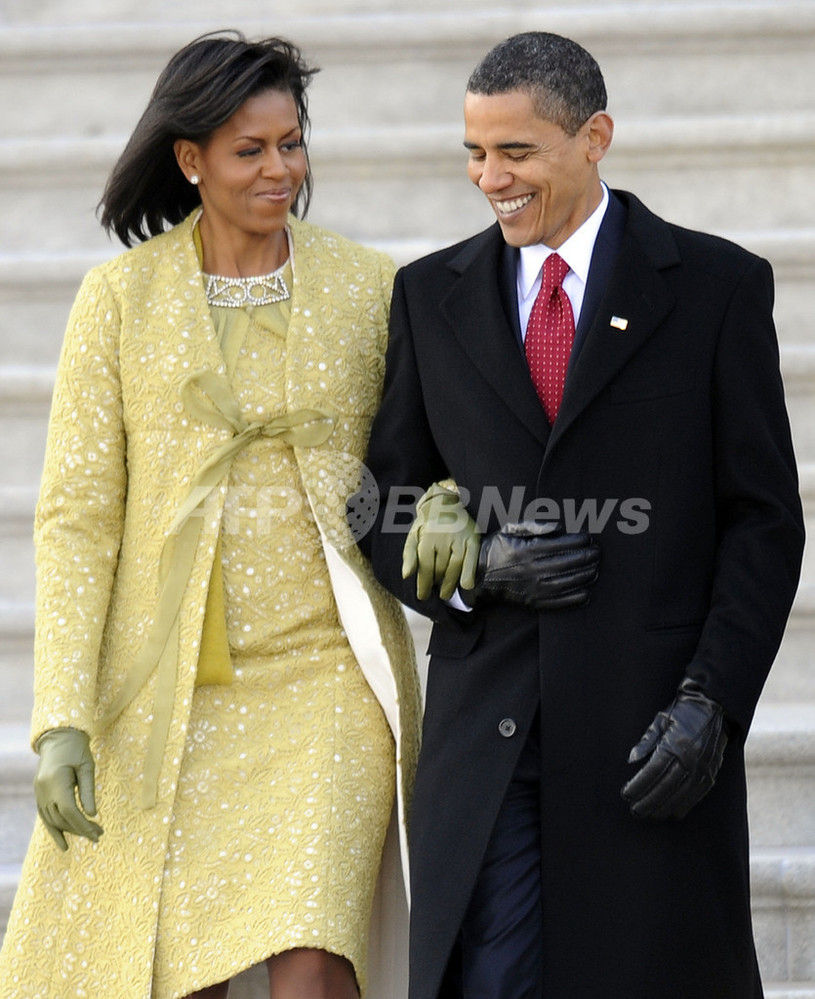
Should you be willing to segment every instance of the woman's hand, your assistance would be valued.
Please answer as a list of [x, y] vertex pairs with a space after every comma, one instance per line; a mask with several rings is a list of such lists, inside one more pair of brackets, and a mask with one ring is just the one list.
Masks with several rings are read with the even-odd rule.
[[[37, 740], [36, 749], [40, 759], [34, 783], [38, 812], [47, 830], [61, 850], [68, 851], [65, 832], [81, 836], [96, 842], [103, 831], [102, 827], [88, 819], [85, 815], [96, 815], [95, 790], [95, 768], [88, 735], [83, 731], [67, 728], [48, 730]], [[77, 788], [81, 810], [77, 804]]]
[[451, 598], [459, 586], [470, 590], [475, 584], [475, 575], [481, 541], [477, 525], [461, 502], [455, 483], [451, 479], [431, 485], [417, 502], [416, 515], [403, 548], [402, 578], [407, 578], [416, 572], [417, 599], [424, 600], [430, 597], [434, 586], [439, 586], [441, 599], [446, 600]]

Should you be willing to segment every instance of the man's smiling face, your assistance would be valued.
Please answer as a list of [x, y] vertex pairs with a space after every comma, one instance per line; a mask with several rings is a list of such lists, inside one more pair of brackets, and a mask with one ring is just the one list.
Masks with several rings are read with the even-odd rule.
[[572, 136], [559, 126], [538, 116], [529, 93], [517, 91], [488, 95], [467, 92], [464, 103], [465, 145], [469, 152], [468, 175], [490, 201], [507, 243], [516, 247], [541, 243], [556, 249], [585, 221], [600, 202], [602, 194], [597, 165], [611, 140], [611, 120], [602, 112], [594, 115]]

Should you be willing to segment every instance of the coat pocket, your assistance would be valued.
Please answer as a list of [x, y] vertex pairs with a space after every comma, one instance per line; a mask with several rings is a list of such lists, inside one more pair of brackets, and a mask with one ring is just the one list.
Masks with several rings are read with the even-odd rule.
[[631, 403], [679, 395], [692, 390], [695, 386], [697, 373], [695, 368], [682, 368], [675, 366], [637, 366], [636, 371], [626, 369], [609, 387], [609, 400], [613, 403]]

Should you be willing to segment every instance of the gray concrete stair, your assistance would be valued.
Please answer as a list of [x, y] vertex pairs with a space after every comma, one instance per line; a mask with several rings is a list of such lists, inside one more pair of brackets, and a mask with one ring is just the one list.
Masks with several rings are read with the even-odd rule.
[[751, 869], [754, 927], [762, 972], [767, 982], [807, 982], [810, 989], [815, 988], [815, 806], [815, 703], [785, 704], [764, 703], [757, 713], [754, 726], [747, 743], [749, 807], [752, 846]]
[[[752, 848], [751, 869], [755, 931], [761, 967], [766, 981], [815, 983], [815, 809], [815, 705], [761, 705], [747, 747]], [[35, 815], [31, 788], [35, 759], [28, 745], [28, 727], [18, 724], [0, 723], [0, 772], [4, 773], [0, 802], [0, 930], [4, 927], [10, 900]]]
[[766, 999], [815, 999], [815, 988], [805, 982], [801, 983], [788, 982], [777, 984], [773, 983], [765, 984], [764, 989]]
[[36, 759], [29, 746], [28, 726], [14, 722], [0, 721], [0, 773], [2, 777], [0, 784], [0, 939], [5, 930], [8, 914], [19, 877], [20, 868], [36, 815], [32, 789], [32, 783]]
[[[658, 117], [620, 124], [603, 173], [612, 186], [638, 192], [656, 211], [690, 226], [712, 230], [754, 227], [815, 228], [815, 207], [807, 198], [815, 149], [815, 113], [761, 118], [743, 115], [709, 120], [666, 121]], [[316, 121], [310, 147], [316, 182], [311, 216], [323, 224], [367, 242], [383, 240], [399, 231], [403, 238], [416, 239], [438, 232], [447, 242], [489, 224], [492, 218], [483, 196], [466, 181], [461, 128], [459, 124], [378, 126], [330, 129]], [[15, 245], [19, 253], [57, 252], [67, 254], [81, 246], [109, 253], [117, 250], [100, 231], [95, 212], [107, 175], [125, 143], [124, 135], [77, 138], [24, 139], [0, 143], [0, 215], [4, 245]], [[756, 190], [784, 190], [785, 198], [755, 198]], [[720, 157], [723, 140], [728, 144], [728, 159]], [[60, 162], [58, 181], [54, 183], [53, 163]], [[56, 216], [65, 219], [67, 226], [53, 226]], [[421, 149], [418, 160], [405, 152]]]
[[[658, 209], [691, 225], [801, 228], [808, 203], [795, 195], [805, 184], [814, 141], [807, 55], [815, 38], [815, 8], [809, 3], [640, 3], [530, 8], [515, 3], [496, 13], [452, 4], [434, 12], [430, 4], [412, 5], [410, 14], [389, 3], [374, 13], [354, 5], [350, 16], [341, 4], [332, 17], [306, 3], [297, 6], [299, 16], [275, 18], [275, 30], [297, 39], [323, 70], [312, 86], [313, 149], [320, 221], [360, 238], [455, 237], [469, 233], [487, 213], [477, 194], [464, 183], [460, 106], [466, 77], [477, 59], [498, 37], [541, 24], [574, 35], [599, 56], [607, 77], [619, 133], [606, 165], [610, 181], [639, 190]], [[12, 22], [0, 34], [0, 62], [7, 94], [5, 139], [0, 144], [0, 176], [11, 180], [15, 196], [1, 204], [0, 218], [18, 248], [76, 250], [77, 244], [108, 249], [92, 216], [106, 173], [143, 106], [156, 75], [169, 53], [199, 30], [213, 27], [205, 7], [193, 17], [170, 22], [158, 33], [143, 10], [135, 23], [116, 24], [115, 14], [94, 25], [55, 27]], [[232, 16], [251, 34], [269, 30], [267, 22], [241, 21], [239, 11]], [[755, 190], [770, 188], [774, 197], [754, 197]], [[47, 223], [57, 217], [73, 223], [62, 227]], [[56, 184], [51, 169], [55, 160], [61, 164]], [[408, 194], [411, 213], [398, 212]]]
[[[668, 219], [728, 236], [771, 259], [777, 282], [776, 322], [807, 518], [815, 532], [815, 208], [810, 192], [815, 161], [815, 1], [806, 0], [564, 0], [551, 4], [504, 0], [498, 7], [476, 0], [305, 0], [267, 5], [260, 20], [256, 0], [231, 0], [228, 21], [251, 36], [273, 32], [293, 38], [322, 70], [311, 87], [312, 154], [316, 183], [311, 219], [386, 250], [401, 264], [492, 222], [492, 215], [466, 179], [461, 106], [467, 76], [480, 56], [498, 40], [516, 31], [541, 28], [573, 36], [594, 52], [604, 69], [617, 129], [603, 172], [608, 183], [631, 190]], [[176, 0], [170, 13], [164, 0], [4, 0], [0, 9], [0, 446], [0, 811], [0, 937], [34, 816], [27, 724], [31, 706], [34, 579], [31, 529], [53, 376], [68, 309], [84, 272], [121, 249], [103, 235], [93, 214], [106, 177], [169, 54], [200, 32], [224, 26], [222, 0]], [[751, 869], [757, 945], [768, 999], [815, 999], [815, 547], [808, 542], [801, 586], [782, 647], [766, 687], [747, 747], [752, 848]], [[267, 992], [261, 976], [248, 974], [232, 989], [232, 999], [258, 999]], [[411, 616], [418, 649], [426, 647], [427, 623]]]

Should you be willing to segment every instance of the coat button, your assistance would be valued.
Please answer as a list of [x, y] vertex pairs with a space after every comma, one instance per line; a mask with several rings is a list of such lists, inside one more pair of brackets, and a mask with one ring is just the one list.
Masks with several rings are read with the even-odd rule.
[[517, 726], [514, 720], [510, 718], [505, 718], [499, 723], [498, 730], [501, 735], [506, 738], [510, 738], [516, 733]]

